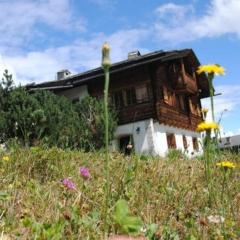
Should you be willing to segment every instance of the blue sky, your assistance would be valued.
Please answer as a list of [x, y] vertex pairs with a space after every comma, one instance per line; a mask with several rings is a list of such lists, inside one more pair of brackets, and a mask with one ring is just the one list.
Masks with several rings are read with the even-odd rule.
[[[217, 118], [225, 108], [222, 120], [222, 135], [228, 135], [240, 133], [240, 61], [240, 0], [127, 0], [5, 0], [0, 0], [0, 30], [1, 34], [0, 43], [0, 71], [7, 68], [12, 72], [17, 83], [25, 84], [32, 82], [40, 82], [55, 79], [57, 70], [68, 69], [72, 72], [76, 73], [99, 66], [101, 57], [100, 50], [103, 43], [109, 41], [111, 48], [111, 57], [113, 62], [126, 59], [128, 52], [137, 49], [142, 53], [158, 50], [171, 50], [192, 47], [202, 64], [218, 63], [225, 67], [226, 75], [214, 79], [216, 91], [223, 94], [215, 98]], [[203, 106], [208, 106], [209, 99], [203, 101]]]

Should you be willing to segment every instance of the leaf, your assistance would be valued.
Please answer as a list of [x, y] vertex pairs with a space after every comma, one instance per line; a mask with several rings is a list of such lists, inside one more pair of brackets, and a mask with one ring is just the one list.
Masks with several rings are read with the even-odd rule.
[[122, 225], [122, 224], [124, 220], [127, 216], [129, 211], [128, 209], [128, 205], [126, 201], [121, 199], [119, 200], [118, 200], [116, 204], [115, 209], [113, 216], [113, 217], [117, 224]]
[[135, 217], [129, 216], [124, 218], [122, 227], [125, 233], [130, 233], [135, 234], [139, 233], [142, 226], [142, 222], [140, 218], [139, 217]]
[[157, 232], [158, 226], [159, 225], [152, 223], [154, 224], [150, 224], [147, 226], [147, 230], [146, 235], [148, 238], [148, 239], [153, 240], [156, 232]]
[[10, 195], [6, 192], [2, 191], [0, 191], [0, 199], [1, 201], [5, 201], [10, 199]]
[[116, 204], [115, 209], [113, 216], [114, 221], [120, 226], [122, 232], [124, 233], [131, 234], [135, 235], [139, 233], [142, 226], [142, 222], [140, 218], [139, 217], [129, 216], [128, 213], [129, 213], [128, 206], [127, 202], [124, 200], [118, 200]]

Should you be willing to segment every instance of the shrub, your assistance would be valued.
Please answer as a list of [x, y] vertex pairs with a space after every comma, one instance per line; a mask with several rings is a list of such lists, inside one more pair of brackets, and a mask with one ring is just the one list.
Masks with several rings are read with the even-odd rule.
[[[62, 148], [80, 148], [86, 151], [100, 149], [104, 144], [104, 130], [103, 101], [91, 97], [87, 97], [78, 103], [73, 103], [68, 99], [62, 96], [58, 96], [49, 91], [40, 91], [30, 94], [24, 87], [13, 87], [12, 77], [6, 70], [0, 86], [0, 142], [7, 142], [11, 139], [17, 138], [22, 144], [30, 146], [34, 145], [43, 144], [50, 147], [55, 146]], [[116, 113], [111, 109], [109, 115], [109, 129], [110, 141], [113, 137], [114, 131], [117, 125]]]

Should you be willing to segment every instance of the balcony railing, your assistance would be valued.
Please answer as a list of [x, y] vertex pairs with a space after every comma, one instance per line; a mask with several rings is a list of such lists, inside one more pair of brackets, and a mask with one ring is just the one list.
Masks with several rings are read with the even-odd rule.
[[184, 94], [194, 94], [198, 92], [198, 89], [196, 81], [193, 77], [186, 73], [176, 76], [173, 80], [173, 87], [176, 91], [177, 92]]

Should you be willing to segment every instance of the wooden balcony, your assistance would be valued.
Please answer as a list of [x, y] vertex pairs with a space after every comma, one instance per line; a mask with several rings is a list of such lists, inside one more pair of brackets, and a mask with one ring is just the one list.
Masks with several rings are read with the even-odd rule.
[[173, 79], [173, 87], [176, 93], [182, 94], [193, 95], [191, 94], [196, 94], [198, 91], [198, 89], [196, 81], [193, 77], [186, 73], [178, 75], [174, 78]]
[[119, 124], [123, 124], [133, 122], [142, 120], [150, 118], [155, 118], [155, 106], [152, 100], [151, 102], [140, 103], [129, 106], [125, 106], [124, 108], [117, 110], [118, 112], [118, 116]]
[[157, 103], [157, 105], [158, 119], [160, 124], [163, 124], [179, 128], [183, 128], [188, 130], [195, 131], [197, 127], [197, 126], [202, 120], [200, 116], [193, 115], [186, 112], [184, 112], [176, 107], [167, 105], [168, 104], [162, 103]]

